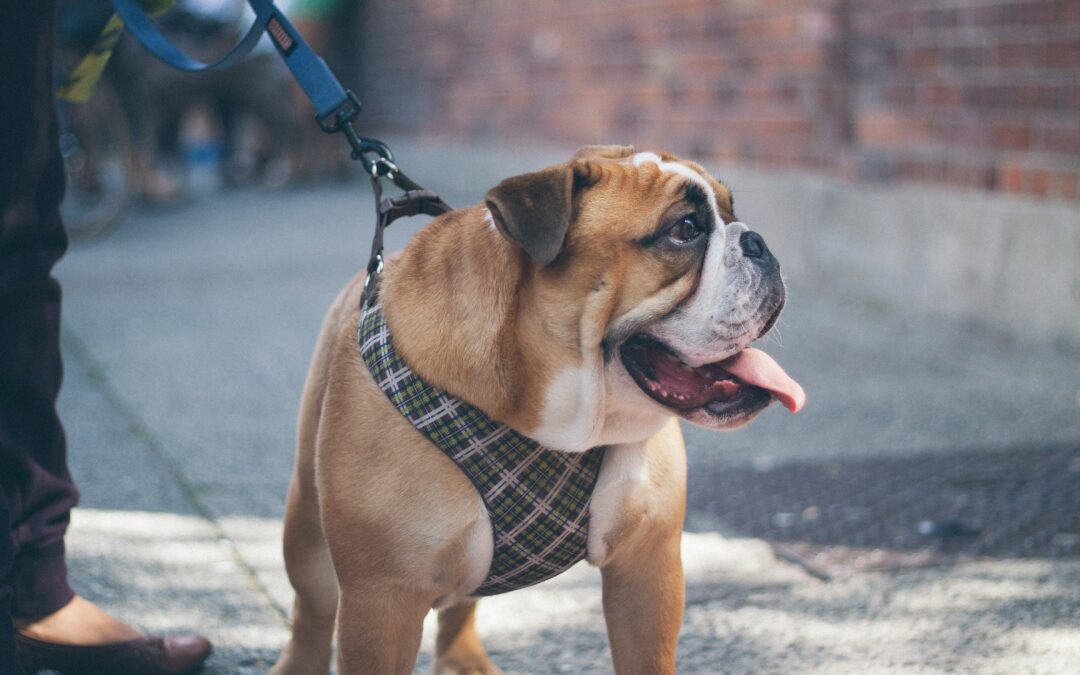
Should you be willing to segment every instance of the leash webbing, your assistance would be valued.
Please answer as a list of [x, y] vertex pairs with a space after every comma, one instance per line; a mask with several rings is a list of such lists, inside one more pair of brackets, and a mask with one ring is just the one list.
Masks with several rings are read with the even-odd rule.
[[227, 67], [235, 63], [252, 51], [265, 30], [287, 66], [313, 105], [319, 118], [325, 118], [349, 102], [349, 96], [322, 59], [311, 48], [271, 0], [246, 0], [256, 15], [251, 26], [237, 44], [218, 60], [207, 63], [191, 57], [180, 50], [165, 37], [155, 23], [150, 19], [138, 0], [111, 0], [113, 7], [126, 26], [145, 48], [160, 60], [177, 69], [189, 72], [196, 72]]
[[[369, 302], [377, 296], [377, 284], [383, 265], [384, 230], [398, 218], [420, 214], [437, 216], [452, 210], [436, 193], [423, 188], [403, 173], [394, 162], [393, 155], [387, 145], [375, 139], [360, 137], [351, 125], [361, 106], [355, 95], [341, 85], [323, 59], [319, 57], [271, 0], [247, 0], [257, 17], [240, 41], [218, 61], [205, 63], [187, 55], [170, 42], [148, 16], [143, 6], [149, 0], [111, 0], [116, 13], [140, 43], [160, 60], [177, 69], [194, 72], [227, 67], [247, 55], [255, 46], [264, 31], [269, 35], [277, 51], [316, 110], [316, 121], [325, 133], [343, 132], [350, 145], [352, 159], [360, 161], [371, 178], [377, 216], [362, 303]], [[383, 199], [381, 180], [384, 176], [405, 193], [393, 198]]]
[[89, 52], [68, 75], [57, 91], [57, 98], [72, 103], [86, 103], [90, 98], [121, 36], [124, 26], [118, 15], [113, 14], [95, 40]]
[[[110, 17], [85, 56], [68, 75], [57, 91], [57, 98], [66, 102], [80, 104], [89, 100], [109, 61], [124, 29], [124, 23], [118, 14], [114, 13]], [[162, 14], [173, 6], [173, 0], [138, 0], [142, 10], [152, 16]]]

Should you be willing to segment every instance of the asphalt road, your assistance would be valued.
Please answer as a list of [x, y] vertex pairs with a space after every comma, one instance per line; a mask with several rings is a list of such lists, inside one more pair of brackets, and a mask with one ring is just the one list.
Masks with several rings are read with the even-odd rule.
[[[165, 210], [136, 210], [105, 236], [73, 248], [57, 270], [64, 287], [64, 344], [67, 375], [61, 405], [84, 503], [69, 537], [74, 577], [86, 593], [150, 629], [206, 631], [219, 646], [210, 672], [263, 672], [282, 643], [289, 596], [278, 553], [281, 517], [292, 460], [296, 410], [306, 367], [324, 311], [339, 289], [366, 261], [373, 211], [367, 186], [358, 179], [354, 184], [278, 190], [229, 192]], [[681, 672], [941, 672], [1066, 672], [1080, 660], [1080, 565], [1074, 559], [982, 562], [951, 568], [855, 577], [824, 584], [773, 558], [762, 542], [701, 533], [688, 538], [690, 601], [681, 650]], [[790, 299], [777, 335], [764, 345], [806, 388], [810, 402], [798, 416], [774, 406], [745, 430], [723, 435], [687, 429], [691, 470], [728, 464], [757, 466], [979, 450], [1014, 452], [1023, 447], [1080, 442], [1080, 355], [1009, 342], [953, 326], [935, 325], [891, 309], [842, 303], [789, 277]], [[493, 635], [492, 650], [508, 672], [608, 672], [596, 574], [583, 568], [539, 588], [484, 602], [480, 627]], [[542, 166], [558, 154], [464, 154], [419, 148], [401, 158], [417, 179], [440, 191], [452, 205], [473, 203], [502, 176]], [[402, 223], [389, 232], [388, 249], [400, 248], [415, 226]], [[782, 263], [785, 243], [769, 239], [767, 223], [757, 225]], [[755, 195], [740, 196], [741, 217], [752, 220]], [[690, 522], [698, 531], [723, 525], [703, 516]], [[430, 669], [430, 630], [418, 670]]]

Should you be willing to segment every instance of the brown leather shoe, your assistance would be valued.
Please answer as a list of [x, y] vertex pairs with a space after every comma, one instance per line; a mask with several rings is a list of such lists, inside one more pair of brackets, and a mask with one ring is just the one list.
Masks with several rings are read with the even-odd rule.
[[113, 644], [86, 646], [61, 644], [41, 641], [16, 632], [17, 651], [21, 662], [28, 675], [32, 675], [41, 670], [54, 670], [66, 675], [176, 675], [192, 672], [199, 668], [210, 654], [212, 647], [210, 642], [202, 636], [147, 637]]

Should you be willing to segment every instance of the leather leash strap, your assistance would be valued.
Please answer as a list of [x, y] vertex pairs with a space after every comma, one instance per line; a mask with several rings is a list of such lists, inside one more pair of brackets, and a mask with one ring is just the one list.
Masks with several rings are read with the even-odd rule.
[[383, 198], [382, 193], [381, 177], [378, 171], [370, 175], [375, 199], [376, 215], [376, 222], [361, 302], [361, 307], [374, 303], [378, 296], [378, 283], [383, 268], [384, 230], [397, 219], [422, 214], [434, 217], [452, 210], [436, 193], [420, 186], [394, 166], [385, 175], [395, 186], [404, 191], [402, 195], [390, 198]]

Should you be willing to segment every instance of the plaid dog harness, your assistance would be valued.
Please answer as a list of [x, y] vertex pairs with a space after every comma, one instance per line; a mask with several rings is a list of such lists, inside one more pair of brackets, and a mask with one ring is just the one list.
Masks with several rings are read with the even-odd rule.
[[357, 339], [361, 355], [377, 385], [411, 423], [459, 466], [472, 482], [487, 506], [494, 537], [493, 559], [487, 577], [473, 595], [493, 595], [529, 586], [556, 576], [584, 558], [586, 551], [589, 504], [604, 454], [603, 446], [579, 454], [551, 450], [486, 416], [482, 411], [418, 378], [393, 348], [389, 330], [378, 302], [362, 304]]

